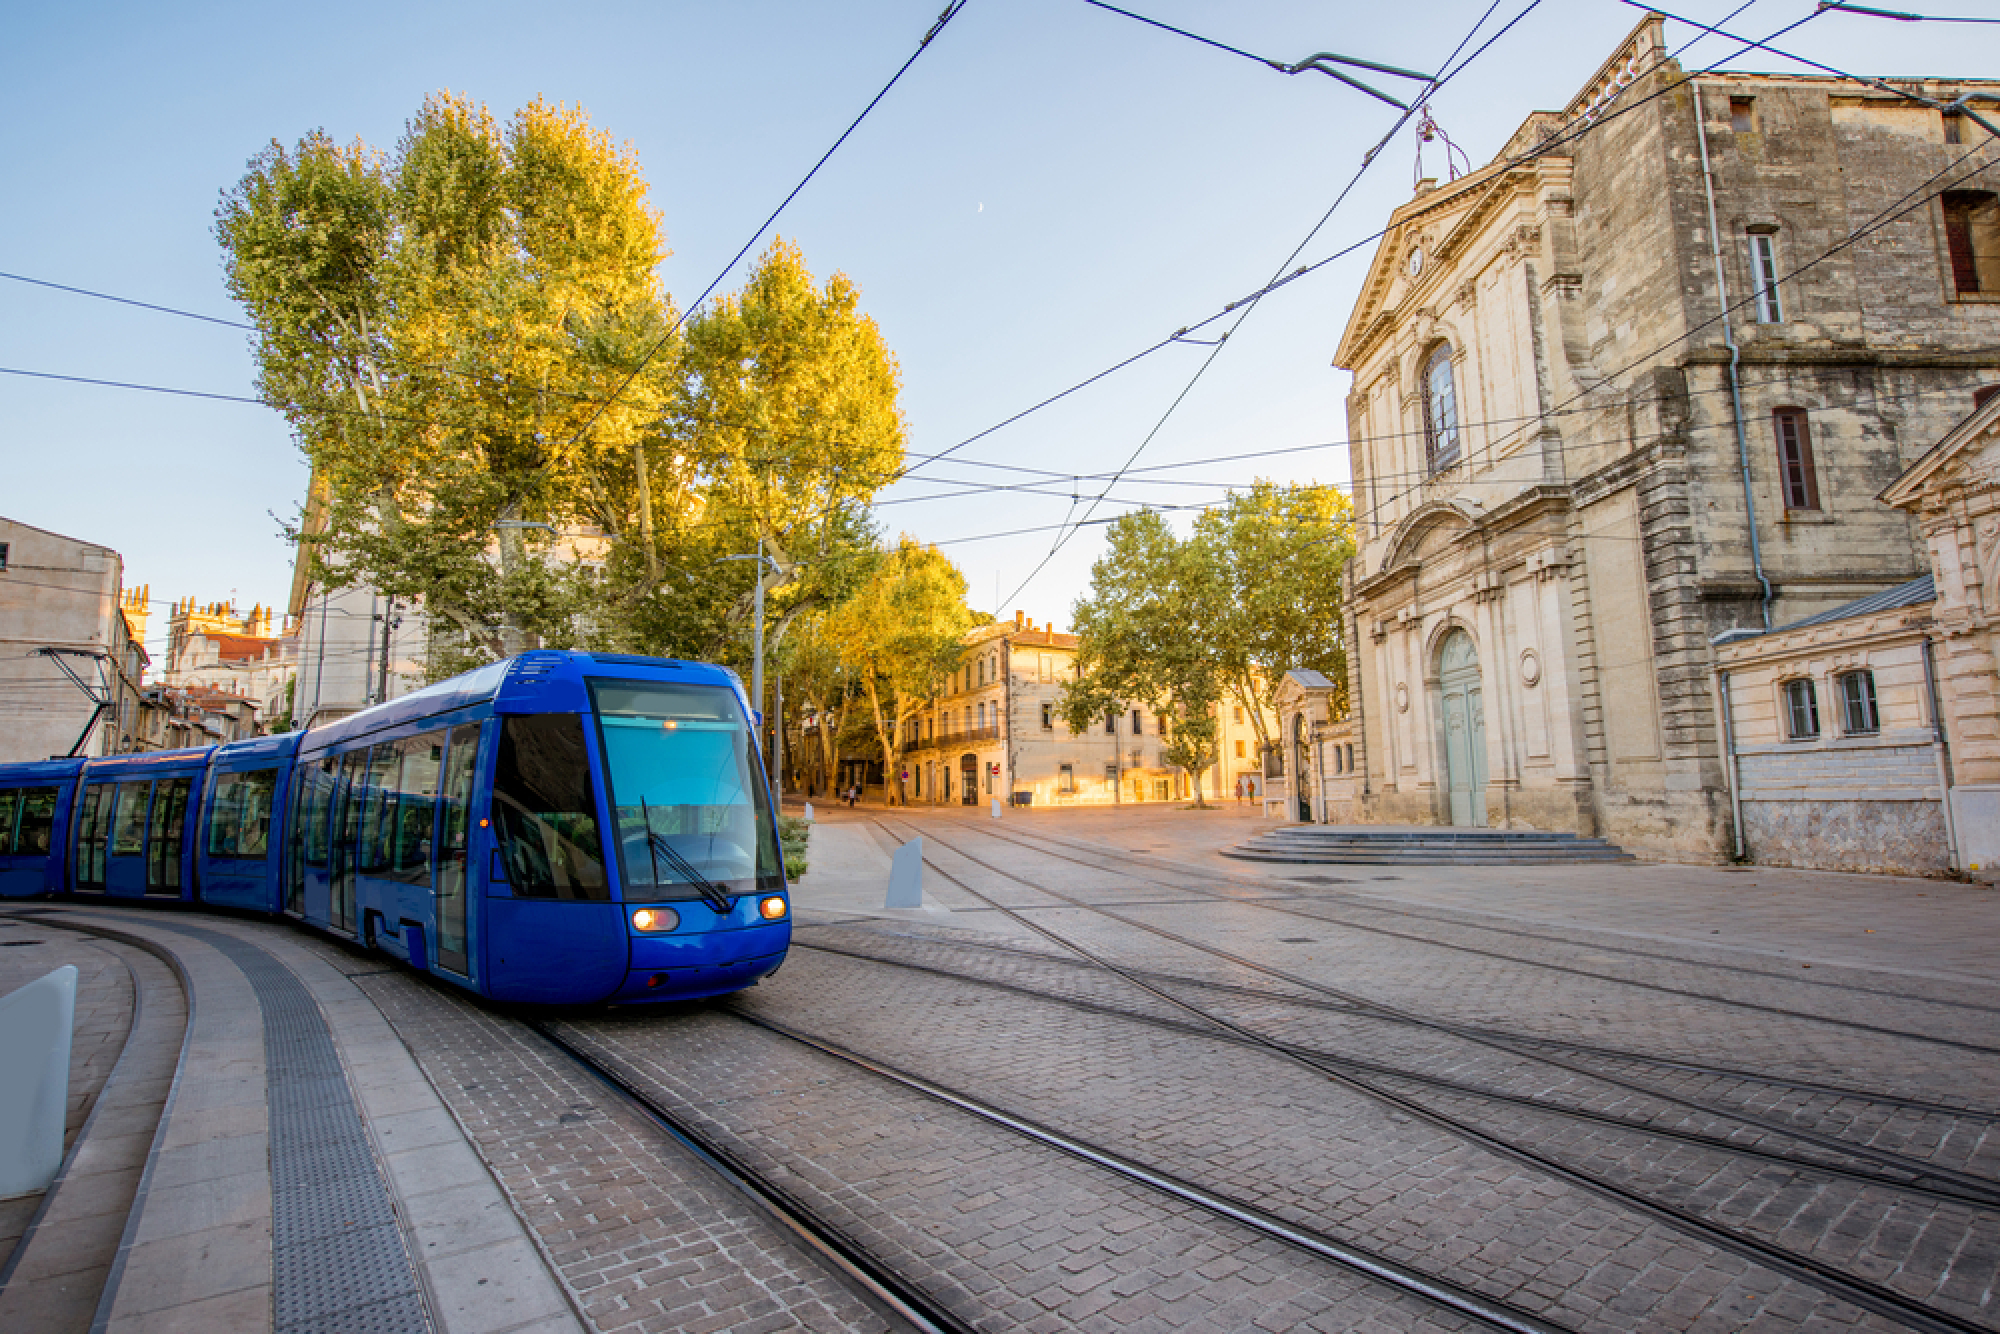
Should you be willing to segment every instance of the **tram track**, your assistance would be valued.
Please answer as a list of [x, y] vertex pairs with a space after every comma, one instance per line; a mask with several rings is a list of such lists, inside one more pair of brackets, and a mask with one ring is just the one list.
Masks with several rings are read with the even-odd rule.
[[[1908, 1296], [1881, 1283], [1764, 1238], [1744, 1228], [1717, 1221], [1539, 1151], [1386, 1086], [1380, 1079], [1296, 1051], [1254, 1028], [1175, 995], [1089, 947], [1061, 934], [972, 886], [940, 864], [926, 850], [925, 861], [965, 891], [1020, 926], [1200, 1020], [1351, 1091], [1498, 1156], [1564, 1182], [1865, 1310], [1914, 1329], [1970, 1332], [1992, 1328]], [[940, 848], [990, 873], [1056, 900], [1262, 975], [1442, 1032], [1449, 1026], [1267, 966], [1075, 897], [933, 836]], [[1503, 1039], [1471, 1039], [1489, 1048], [1717, 1115], [1744, 1117], [1580, 1067], [1543, 1053], [1520, 1050]], [[1843, 1153], [1879, 1162], [1897, 1157], [1832, 1137], [1774, 1124], [1763, 1127]], [[1996, 1184], [1974, 1177], [1970, 1188], [1983, 1192]], [[878, 818], [874, 822], [894, 838], [888, 823]]]
[[726, 1146], [665, 1105], [663, 1101], [559, 1033], [545, 1020], [527, 1020], [526, 1026], [642, 1118], [697, 1159], [762, 1216], [832, 1268], [850, 1290], [892, 1327], [916, 1334], [972, 1334], [976, 1327], [872, 1257], [865, 1247], [799, 1197], [744, 1162]]
[[[1300, 1043], [1280, 1042], [1291, 1053], [1368, 1076], [1400, 1080], [1447, 1093], [1510, 1105], [1621, 1131], [1626, 1131], [1738, 1156], [1754, 1158], [1796, 1170], [1841, 1178], [1860, 1184], [1898, 1191], [1930, 1202], [1960, 1205], [1992, 1211], [2000, 1209], [2000, 1182], [1964, 1185], [1952, 1177], [1941, 1178], [1929, 1164], [1904, 1158], [1897, 1165], [1909, 1180], [1733, 1142], [1718, 1136], [1673, 1129], [1636, 1120], [1363, 1059]], [[1256, 1045], [1226, 1031], [1003, 981], [969, 976], [939, 967], [796, 939], [793, 947], [985, 986], [1086, 1012], [1136, 1021], [1169, 1031], [1247, 1046]]]
[[[1488, 1329], [1518, 1334], [1575, 1334], [1571, 1329], [1447, 1279], [1404, 1265], [1368, 1249], [1270, 1214], [1258, 1207], [1004, 1109], [970, 1093], [909, 1072], [767, 1017], [722, 1004], [712, 1012], [761, 1030], [940, 1105], [949, 1107], [1038, 1147], [1054, 1150], [1161, 1197], [1186, 1205], [1402, 1293], [1422, 1299]], [[934, 1325], [911, 1328], [970, 1329], [912, 1283], [897, 1277], [808, 1205], [695, 1128], [634, 1079], [539, 1022], [532, 1027], [568, 1057], [713, 1166], [766, 1209], [776, 1205], [795, 1234], [803, 1225], [816, 1247], [835, 1246], [853, 1268], [896, 1292], [910, 1308], [934, 1312]]]
[[[2000, 1123], [2000, 1110], [1944, 1103], [1855, 1086], [1786, 1078], [1733, 1066], [1716, 1065], [1620, 1048], [1467, 1024], [1453, 1024], [1455, 1030], [1468, 1034], [1548, 1047], [1555, 1050], [1677, 1072], [1727, 1079], [1749, 1084], [1935, 1116]], [[1353, 1005], [1317, 997], [1295, 996], [1196, 976], [1135, 967], [1134, 972], [1158, 982], [1224, 994], [1258, 1002], [1273, 1001], [1345, 1015], [1364, 1013]], [[965, 950], [1009, 955], [1024, 959], [1069, 964], [1076, 962], [1056, 952], [1024, 949], [1015, 944], [987, 940], [951, 939], [900, 932], [873, 932], [877, 935], [902, 937]], [[849, 926], [880, 921], [874, 918], [861, 917], [814, 924], [818, 926]], [[1415, 1022], [1379, 1015], [1383, 1022]]]
[[[1547, 1044], [1538, 1037], [1459, 1024], [1417, 1013], [1252, 960], [1209, 943], [1045, 886], [939, 839], [938, 846], [987, 870], [1078, 908], [1239, 968], [1336, 1001], [1351, 1014], [1377, 1018], [1444, 1035], [1707, 1115], [1717, 1116], [1889, 1168], [1945, 1180], [1977, 1198], [2000, 1193], [2000, 1181], [1947, 1168], [1738, 1108], [1718, 1105], [1536, 1049]], [[1073, 949], [1077, 948], [1039, 925], [1017, 918], [1027, 927]], [[954, 877], [953, 881], [1001, 911], [1013, 913]]]
[[[1872, 1025], [1812, 1011], [1773, 1005], [1590, 970], [1370, 924], [1352, 922], [1259, 899], [1218, 893], [1199, 884], [1175, 883], [1170, 887], [1217, 902], [1282, 914], [1324, 926], [1332, 926], [1519, 965], [1746, 1010], [1825, 1023], [1880, 1035], [1949, 1046], [1984, 1055], [2000, 1055], [2000, 1045], [1969, 1042], [1880, 1025]], [[1630, 947], [1593, 942], [1589, 948], [1675, 966], [1734, 972], [1762, 981], [1848, 992], [2000, 1017], [2000, 1007], [1847, 983], [1797, 977], [1731, 963], [1702, 962]], [[1095, 853], [1096, 862], [1073, 851], [1060, 851], [1043, 841], [955, 820], [968, 832], [1018, 846], [1052, 858], [1112, 874], [1105, 862], [1121, 862], [1157, 876], [1163, 873], [1162, 860], [1107, 850]], [[1520, 936], [1556, 945], [1572, 944], [1551, 936], [1360, 904], [1363, 911], [1432, 920], [1461, 930]], [[1231, 877], [1244, 888], [1269, 890], [1284, 882]], [[1217, 876], [1187, 867], [1163, 872], [1184, 879]]]

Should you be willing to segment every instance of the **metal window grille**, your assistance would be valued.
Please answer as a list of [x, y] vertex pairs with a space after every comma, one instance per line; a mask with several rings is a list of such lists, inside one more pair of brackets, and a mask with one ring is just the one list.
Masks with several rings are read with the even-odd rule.
[[1793, 740], [1816, 739], [1821, 733], [1814, 684], [1810, 680], [1798, 679], [1786, 683], [1784, 687], [1789, 737]]
[[1756, 320], [1760, 323], [1779, 323], [1784, 319], [1778, 284], [1778, 270], [1775, 252], [1775, 236], [1767, 231], [1750, 235], [1750, 245], [1752, 265], [1752, 283], [1755, 300]]
[[1839, 678], [1843, 710], [1843, 731], [1851, 735], [1879, 732], [1879, 717], [1872, 671], [1863, 670], [1846, 673]]

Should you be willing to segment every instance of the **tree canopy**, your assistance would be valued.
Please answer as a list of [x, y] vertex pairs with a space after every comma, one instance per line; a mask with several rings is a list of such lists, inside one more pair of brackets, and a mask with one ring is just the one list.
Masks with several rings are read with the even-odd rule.
[[[391, 153], [312, 132], [290, 147], [274, 141], [223, 196], [215, 220], [231, 291], [254, 321], [259, 394], [286, 415], [313, 469], [312, 492], [299, 526], [326, 584], [365, 583], [459, 630], [463, 657], [477, 660], [541, 644], [739, 659], [754, 579], [761, 577], [778, 623], [843, 597], [877, 541], [866, 505], [903, 462], [897, 364], [847, 277], [816, 282], [798, 248], [780, 238], [762, 254], [742, 287], [681, 322], [656, 273], [668, 250], [635, 152], [592, 125], [582, 109], [536, 99], [503, 123], [472, 99], [444, 92], [428, 98]], [[776, 569], [717, 562], [762, 546]]]
[[892, 803], [905, 802], [897, 760], [904, 727], [938, 694], [950, 672], [960, 663], [963, 636], [978, 618], [965, 607], [966, 582], [961, 572], [934, 547], [924, 547], [905, 535], [895, 546], [879, 552], [859, 588], [827, 616], [820, 634], [852, 674], [859, 697], [866, 702], [870, 722], [884, 761], [885, 794]]
[[1059, 706], [1071, 731], [1080, 731], [1132, 701], [1148, 703], [1162, 719], [1166, 761], [1198, 774], [1215, 762], [1219, 703], [1226, 694], [1247, 708], [1262, 744], [1273, 744], [1262, 713], [1274, 705], [1276, 684], [1287, 669], [1321, 670], [1345, 692], [1341, 578], [1353, 548], [1349, 502], [1331, 487], [1280, 486], [1263, 480], [1199, 515], [1188, 537], [1177, 536], [1160, 513], [1142, 510], [1122, 516], [1107, 527], [1107, 552], [1093, 565], [1091, 592], [1074, 606], [1078, 677], [1064, 686]]

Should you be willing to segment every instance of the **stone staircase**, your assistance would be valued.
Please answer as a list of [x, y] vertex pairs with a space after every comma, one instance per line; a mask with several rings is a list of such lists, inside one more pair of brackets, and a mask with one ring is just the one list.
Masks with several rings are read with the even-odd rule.
[[1355, 826], [1293, 825], [1274, 830], [1223, 850], [1225, 856], [1249, 861], [1302, 864], [1427, 865], [1524, 865], [1558, 863], [1631, 862], [1633, 857], [1603, 840], [1553, 832], [1441, 826]]

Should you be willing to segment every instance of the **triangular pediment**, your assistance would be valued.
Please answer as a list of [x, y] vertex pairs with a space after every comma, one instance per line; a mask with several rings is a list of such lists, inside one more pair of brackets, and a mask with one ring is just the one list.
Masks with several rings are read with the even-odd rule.
[[1957, 486], [2000, 486], [2000, 393], [1989, 394], [1987, 401], [1938, 442], [1878, 496], [1891, 506], [1907, 509], [1920, 508], [1926, 496]]

